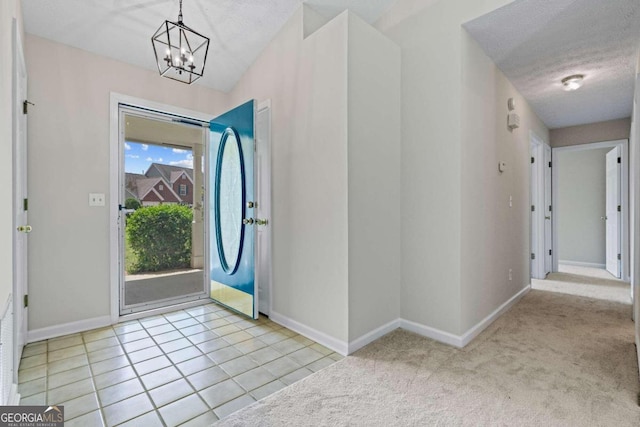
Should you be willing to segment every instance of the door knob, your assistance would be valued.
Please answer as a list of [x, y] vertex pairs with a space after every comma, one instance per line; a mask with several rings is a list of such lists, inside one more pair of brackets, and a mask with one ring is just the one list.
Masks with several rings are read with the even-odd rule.
[[256, 221], [255, 221], [257, 225], [261, 225], [264, 226], [268, 224], [268, 220], [266, 219], [256, 219]]
[[242, 221], [244, 225], [250, 225], [254, 224], [254, 222], [253, 218], [244, 218], [246, 219], [242, 219], [244, 220]]
[[25, 225], [27, 226], [21, 226], [17, 227], [17, 231], [26, 233], [30, 233], [32, 231], [32, 227], [29, 225]]
[[545, 220], [549, 220], [552, 218], [549, 216], [545, 216]]

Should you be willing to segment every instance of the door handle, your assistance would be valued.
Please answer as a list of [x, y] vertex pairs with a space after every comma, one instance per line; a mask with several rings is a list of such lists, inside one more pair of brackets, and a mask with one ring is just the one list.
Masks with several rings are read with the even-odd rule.
[[605, 216], [601, 217], [601, 220], [605, 220], [609, 219]]
[[26, 233], [30, 233], [32, 230], [32, 226], [28, 225], [24, 226], [19, 226], [17, 227], [17, 231]]
[[545, 216], [545, 220], [551, 220], [551, 217], [549, 216]]
[[255, 221], [257, 225], [267, 226], [266, 225], [268, 224], [268, 220], [266, 219], [256, 219]]
[[250, 225], [254, 224], [254, 219], [252, 218], [246, 218], [241, 222], [245, 225]]

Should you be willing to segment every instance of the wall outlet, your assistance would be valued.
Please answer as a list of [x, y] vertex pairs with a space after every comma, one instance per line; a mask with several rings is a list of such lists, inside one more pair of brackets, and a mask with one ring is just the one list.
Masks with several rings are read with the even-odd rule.
[[509, 273], [508, 275], [509, 281], [512, 281], [513, 279], [512, 273], [512, 269], [509, 269]]
[[89, 206], [94, 207], [101, 206], [105, 206], [105, 194], [103, 193], [89, 193]]

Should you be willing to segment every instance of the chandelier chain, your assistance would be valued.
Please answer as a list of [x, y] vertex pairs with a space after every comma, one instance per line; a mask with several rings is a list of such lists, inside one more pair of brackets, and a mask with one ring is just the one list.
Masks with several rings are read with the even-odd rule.
[[183, 22], [182, 5], [182, 0], [179, 0], [179, 9], [178, 22], [181, 23]]

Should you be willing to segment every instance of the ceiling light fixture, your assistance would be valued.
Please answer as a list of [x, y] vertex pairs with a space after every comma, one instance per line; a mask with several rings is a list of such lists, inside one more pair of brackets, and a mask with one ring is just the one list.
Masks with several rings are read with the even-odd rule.
[[562, 83], [564, 91], [573, 91], [578, 89], [583, 85], [584, 75], [580, 74], [576, 75], [572, 75], [562, 79]]
[[208, 51], [209, 39], [188, 27], [183, 23], [182, 6], [182, 0], [180, 0], [180, 8], [177, 22], [165, 21], [152, 37], [152, 43], [160, 75], [172, 79], [189, 84], [194, 82], [203, 76]]

